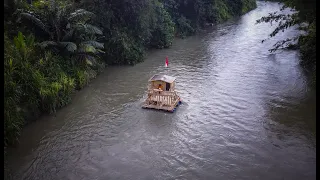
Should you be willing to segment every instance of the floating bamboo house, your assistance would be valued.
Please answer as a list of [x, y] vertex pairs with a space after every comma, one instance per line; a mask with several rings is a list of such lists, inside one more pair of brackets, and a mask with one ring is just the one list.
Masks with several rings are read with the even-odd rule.
[[171, 112], [174, 112], [176, 108], [180, 103], [181, 105], [181, 100], [179, 96], [177, 94], [175, 90], [175, 77], [173, 77], [165, 75], [155, 75], [149, 80], [148, 91], [148, 96], [143, 105], [141, 106], [144, 108], [163, 110]]

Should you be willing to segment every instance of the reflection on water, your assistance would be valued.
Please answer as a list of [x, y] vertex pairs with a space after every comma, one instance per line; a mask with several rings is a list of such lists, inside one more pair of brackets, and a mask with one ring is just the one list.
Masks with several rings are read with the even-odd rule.
[[[90, 85], [78, 93], [71, 104], [57, 113], [55, 117], [45, 117], [24, 129], [19, 147], [11, 150], [9, 163], [15, 173], [15, 179], [168, 179], [316, 179], [315, 109], [315, 92], [308, 87], [305, 76], [299, 65], [298, 51], [285, 51], [271, 54], [267, 51], [277, 40], [297, 34], [295, 30], [288, 31], [263, 44], [259, 43], [274, 29], [268, 24], [255, 25], [255, 20], [281, 7], [276, 3], [258, 1], [258, 8], [240, 18], [236, 18], [198, 35], [185, 39], [177, 39], [171, 49], [151, 51], [145, 62], [132, 67], [110, 67]], [[177, 89], [184, 102], [174, 114], [141, 109], [141, 104], [144, 100], [148, 78], [157, 73], [163, 73], [177, 77]], [[169, 68], [164, 68], [165, 56], [169, 56]]]

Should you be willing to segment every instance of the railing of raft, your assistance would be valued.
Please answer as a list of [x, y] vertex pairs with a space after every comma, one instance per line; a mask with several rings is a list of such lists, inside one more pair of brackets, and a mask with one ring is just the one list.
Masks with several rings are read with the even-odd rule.
[[178, 96], [176, 92], [174, 91], [163, 91], [155, 89], [153, 90], [148, 90], [148, 100], [157, 102], [158, 105], [173, 106], [171, 105], [175, 104], [178, 99]]

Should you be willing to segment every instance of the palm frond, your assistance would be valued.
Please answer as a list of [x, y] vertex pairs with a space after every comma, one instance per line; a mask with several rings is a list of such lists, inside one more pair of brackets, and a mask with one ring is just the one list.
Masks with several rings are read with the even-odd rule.
[[25, 39], [23, 34], [20, 32], [19, 31], [18, 36], [14, 37], [14, 44], [17, 49], [25, 49], [26, 47], [26, 45], [24, 39]]
[[25, 38], [26, 45], [29, 47], [30, 47], [34, 46], [35, 42], [35, 37], [31, 34], [29, 35]]
[[87, 44], [99, 49], [104, 49], [104, 44], [96, 41], [91, 41], [93, 40], [89, 41], [82, 42], [82, 44]]
[[91, 66], [93, 66], [97, 64], [96, 58], [92, 56], [88, 55], [86, 55], [85, 58], [86, 63]]
[[62, 11], [63, 10], [59, 8], [56, 13], [55, 24], [56, 32], [59, 40], [60, 38], [60, 34], [61, 30], [60, 32], [61, 27], [60, 26], [61, 20], [61, 16], [63, 16]]
[[90, 24], [78, 24], [74, 27], [79, 31], [82, 31], [87, 34], [96, 34], [101, 35], [103, 34], [102, 30], [99, 30], [101, 29], [97, 27]]
[[71, 8], [75, 5], [72, 3], [68, 3], [70, 4], [64, 4], [62, 7], [63, 11], [65, 11], [65, 12], [71, 9], [73, 9]]
[[102, 53], [104, 54], [105, 52], [103, 50], [97, 49], [97, 52]]
[[75, 43], [71, 42], [61, 42], [59, 43], [61, 47], [65, 48], [70, 52], [75, 52], [77, 49], [77, 45]]
[[44, 41], [38, 44], [41, 48], [47, 48], [49, 46], [57, 46], [58, 44], [56, 42], [52, 41]]
[[66, 29], [70, 29], [71, 28], [71, 24], [69, 22], [66, 26]]
[[51, 34], [49, 30], [48, 32], [48, 30], [44, 23], [39, 19], [33, 15], [29, 13], [20, 13], [21, 17], [22, 17], [31, 21], [36, 25], [49, 34]]
[[57, 2], [54, 0], [49, 0], [49, 11], [55, 11], [57, 7]]
[[62, 41], [66, 41], [71, 40], [72, 36], [73, 36], [74, 30], [72, 29], [66, 33], [62, 39]]
[[95, 54], [97, 51], [92, 45], [88, 44], [80, 44], [79, 46], [78, 53], [91, 53]]
[[94, 16], [94, 13], [87, 11], [83, 9], [79, 9], [75, 11], [76, 12], [71, 13], [69, 18], [67, 19], [70, 21], [78, 22], [79, 21], [85, 22], [90, 19], [90, 18]]

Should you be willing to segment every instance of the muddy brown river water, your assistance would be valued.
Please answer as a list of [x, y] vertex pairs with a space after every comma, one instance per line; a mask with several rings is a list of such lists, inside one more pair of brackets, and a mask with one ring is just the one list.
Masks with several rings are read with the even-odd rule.
[[[316, 179], [316, 113], [315, 91], [308, 86], [307, 78], [299, 64], [299, 55], [297, 51], [282, 51], [271, 54], [267, 51], [276, 41], [296, 34], [296, 30], [289, 30], [262, 44], [261, 40], [265, 39], [273, 29], [268, 23], [255, 25], [255, 21], [261, 17], [280, 8], [277, 3], [263, 2], [258, 1], [258, 8], [239, 18], [233, 19], [198, 35], [184, 39], [177, 39], [170, 49], [150, 51], [144, 62], [135, 66], [109, 67], [87, 87], [75, 95], [71, 104], [61, 110], [54, 116], [47, 116], [26, 127], [22, 133], [19, 146], [10, 150], [8, 163], [14, 173], [14, 179], [47, 180], [69, 179], [74, 180], [127, 180], [172, 179], [209, 180], [250, 179], [269, 180], [273, 179], [286, 180], [309, 180]], [[145, 97], [148, 79], [157, 72], [177, 77], [176, 88], [182, 98], [183, 103], [175, 113], [162, 112], [142, 109], [141, 104]], [[164, 67], [166, 55], [169, 59], [169, 68]]]

